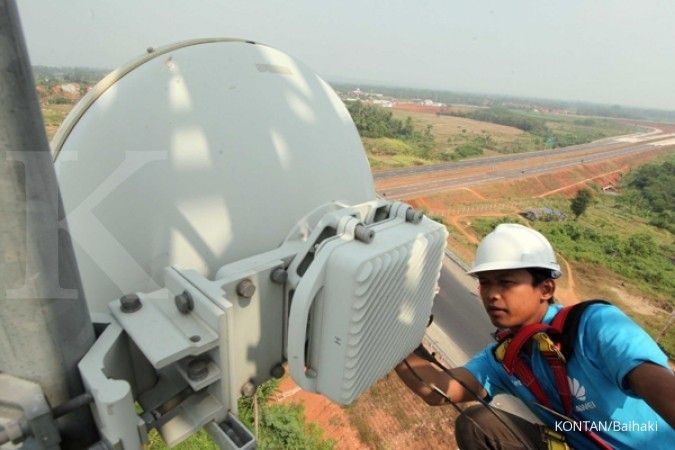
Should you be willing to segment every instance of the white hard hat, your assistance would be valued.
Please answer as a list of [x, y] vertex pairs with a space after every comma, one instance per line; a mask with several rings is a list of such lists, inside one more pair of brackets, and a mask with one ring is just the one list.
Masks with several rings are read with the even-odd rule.
[[535, 230], [519, 224], [500, 224], [482, 240], [478, 247], [474, 264], [468, 274], [474, 274], [486, 271], [510, 269], [531, 268], [551, 269], [551, 278], [558, 278], [561, 274], [552, 246], [544, 236]]

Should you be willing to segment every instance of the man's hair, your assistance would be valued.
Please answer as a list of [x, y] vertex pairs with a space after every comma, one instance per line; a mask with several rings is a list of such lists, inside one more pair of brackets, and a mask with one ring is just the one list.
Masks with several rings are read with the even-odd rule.
[[[532, 277], [532, 286], [537, 286], [544, 282], [545, 280], [554, 278], [551, 275], [551, 270], [544, 268], [527, 268], [525, 269]], [[547, 303], [551, 304], [555, 303], [555, 298], [551, 297]]]

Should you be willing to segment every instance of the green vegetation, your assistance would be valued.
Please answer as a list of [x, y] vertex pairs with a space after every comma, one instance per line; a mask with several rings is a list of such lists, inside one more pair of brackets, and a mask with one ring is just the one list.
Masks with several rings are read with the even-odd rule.
[[[409, 117], [404, 121], [394, 118], [390, 110], [358, 101], [347, 103], [347, 107], [362, 138], [387, 139], [383, 141], [377, 141], [375, 145], [380, 153], [396, 154], [401, 153], [424, 159], [428, 158], [433, 147], [433, 136], [430, 125], [423, 132], [415, 129], [412, 119]], [[367, 150], [373, 151], [373, 147]]]
[[[637, 128], [606, 119], [572, 117], [550, 114], [544, 114], [526, 111], [509, 109], [501, 106], [487, 108], [480, 108], [464, 112], [448, 112], [444, 114], [468, 118], [475, 120], [499, 124], [516, 128], [539, 138], [540, 148], [549, 147], [562, 147], [581, 144], [612, 136], [634, 132]], [[502, 150], [496, 149], [502, 153], [510, 153], [523, 150], [518, 149]]]
[[36, 84], [41, 84], [50, 87], [56, 84], [69, 83], [79, 83], [88, 85], [95, 84], [107, 74], [110, 70], [75, 67], [60, 67], [38, 66], [33, 66], [33, 72]]
[[468, 131], [465, 127], [460, 132], [447, 138], [447, 144], [449, 148], [454, 148], [453, 152], [440, 151], [440, 159], [447, 160], [457, 160], [465, 158], [482, 155], [486, 152], [490, 152], [502, 154], [510, 154], [545, 149], [545, 139], [527, 133], [523, 133], [510, 136], [499, 136], [494, 132], [483, 129], [480, 133]]
[[[258, 406], [258, 420], [259, 426], [258, 433], [257, 448], [263, 450], [289, 449], [306, 450], [332, 450], [334, 445], [333, 441], [323, 439], [322, 432], [316, 424], [306, 424], [304, 417], [304, 408], [302, 404], [280, 403], [269, 404], [270, 397], [278, 388], [280, 380], [272, 379], [258, 387], [256, 394], [256, 399]], [[215, 443], [203, 430], [174, 448], [179, 450], [218, 449]], [[254, 416], [253, 397], [239, 399], [239, 418], [248, 428], [254, 431]], [[157, 432], [153, 430], [150, 434], [147, 450], [163, 450], [168, 449]]]
[[675, 155], [671, 154], [668, 160], [659, 164], [652, 164], [641, 166], [623, 180], [622, 186], [625, 193], [620, 197], [621, 205], [638, 214], [648, 218], [651, 224], [675, 234]]
[[[317, 450], [331, 450], [334, 446], [333, 440], [324, 440], [320, 429], [315, 423], [307, 424], [304, 418], [304, 408], [303, 404], [287, 403], [280, 403], [270, 404], [269, 399], [271, 395], [278, 387], [280, 380], [272, 379], [259, 387], [256, 392], [256, 398], [258, 405], [258, 411], [259, 431], [257, 448], [262, 450], [267, 449], [273, 450], [280, 449]], [[239, 417], [249, 429], [254, 430], [254, 418], [253, 397], [248, 398], [241, 398], [239, 402]]]
[[637, 127], [625, 125], [610, 120], [536, 113], [499, 107], [471, 109], [437, 114], [393, 110], [358, 101], [346, 103], [362, 139], [372, 168], [400, 167], [452, 161], [492, 154], [508, 154], [585, 143], [602, 138], [636, 131]]
[[570, 203], [570, 208], [575, 217], [575, 220], [579, 218], [586, 210], [590, 203], [592, 199], [592, 194], [590, 190], [586, 189], [580, 189]]
[[62, 122], [73, 107], [73, 103], [63, 104], [57, 104], [49, 102], [41, 105], [41, 109], [48, 139], [51, 139]]
[[610, 269], [640, 286], [643, 290], [664, 296], [675, 291], [675, 275], [670, 258], [675, 248], [672, 244], [658, 244], [657, 239], [652, 233], [640, 231], [624, 235], [615, 233], [610, 230], [599, 229], [592, 224], [566, 222], [564, 223], [544, 223], [536, 227], [550, 238], [555, 248], [571, 260], [596, 264]]
[[47, 105], [42, 108], [43, 118], [45, 126], [51, 126], [58, 127], [63, 121], [72, 107], [72, 105], [62, 106], [64, 105]]
[[[201, 430], [185, 441], [173, 448], [173, 450], [218, 450], [219, 448], [216, 444], [204, 430]], [[148, 435], [149, 441], [145, 448], [147, 450], [168, 450], [168, 448], [156, 430], [152, 430]]]
[[544, 120], [527, 116], [503, 107], [493, 107], [491, 108], [482, 108], [464, 112], [460, 112], [446, 113], [448, 114], [485, 122], [489, 122], [512, 127], [517, 128], [523, 131], [542, 137], [548, 137], [551, 131], [548, 129]]
[[473, 143], [466, 143], [457, 147], [454, 151], [450, 156], [452, 160], [457, 160], [473, 156], [479, 156], [483, 154], [483, 148]]

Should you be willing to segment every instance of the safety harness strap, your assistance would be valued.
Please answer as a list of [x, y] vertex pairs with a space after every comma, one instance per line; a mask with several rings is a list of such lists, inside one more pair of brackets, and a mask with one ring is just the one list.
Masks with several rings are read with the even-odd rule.
[[508, 374], [512, 374], [515, 363], [519, 360], [519, 353], [524, 344], [530, 340], [534, 334], [547, 330], [550, 327], [546, 324], [536, 323], [521, 328], [516, 334], [511, 337], [511, 341], [508, 346], [502, 363]]
[[[595, 300], [563, 308], [556, 315], [550, 325], [538, 323], [523, 327], [515, 334], [502, 331], [495, 335], [500, 343], [495, 350], [495, 356], [509, 375], [515, 375], [542, 405], [553, 410], [552, 403], [531, 369], [522, 357], [520, 352], [524, 345], [531, 340], [535, 341], [538, 349], [551, 369], [554, 377], [554, 381], [566, 416], [573, 420], [573, 410], [572, 395], [567, 376], [566, 366], [567, 358], [572, 355], [575, 339], [566, 337], [572, 334], [576, 335], [579, 321], [582, 311], [593, 303], [608, 303], [600, 300]], [[598, 447], [605, 450], [612, 450], [611, 446], [599, 436], [586, 428], [583, 433]], [[568, 321], [568, 317], [573, 318], [572, 330]], [[566, 345], [561, 347], [560, 340], [565, 340]]]
[[556, 336], [552, 336], [559, 345], [562, 353], [568, 362], [572, 358], [576, 342], [580, 320], [585, 310], [592, 305], [597, 304], [602, 304], [609, 305], [608, 301], [597, 299], [589, 300], [564, 308], [557, 313], [550, 325], [555, 328], [559, 334]]
[[513, 369], [513, 373], [516, 377], [535, 397], [539, 402], [550, 408], [552, 408], [550, 401], [541, 385], [528, 365], [520, 357], [515, 363]]

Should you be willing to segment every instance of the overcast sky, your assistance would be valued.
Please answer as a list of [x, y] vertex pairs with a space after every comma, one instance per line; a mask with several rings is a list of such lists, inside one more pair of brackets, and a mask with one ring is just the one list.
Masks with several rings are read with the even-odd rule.
[[65, 1], [17, 0], [32, 63], [42, 65], [99, 67], [112, 69], [143, 53], [145, 49], [196, 37], [239, 37], [269, 44], [303, 61], [328, 80], [360, 80], [366, 82], [469, 92], [520, 95], [569, 100], [580, 100], [675, 110], [675, 3], [671, 0], [462, 0], [339, 0], [192, 0], [71, 0]]

